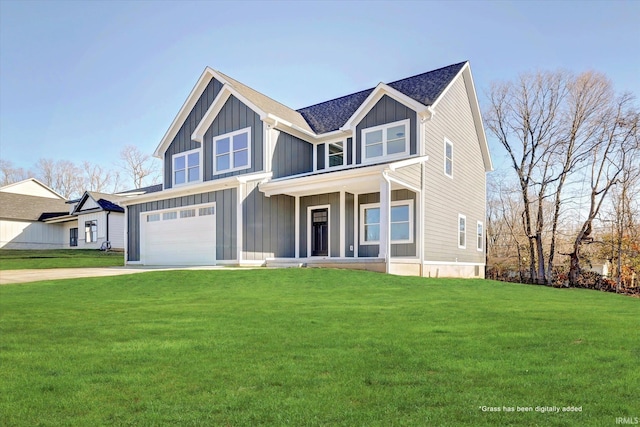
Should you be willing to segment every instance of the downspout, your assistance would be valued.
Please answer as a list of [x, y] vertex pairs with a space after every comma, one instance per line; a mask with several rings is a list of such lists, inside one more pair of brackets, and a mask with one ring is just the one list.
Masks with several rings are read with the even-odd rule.
[[111, 211], [107, 211], [106, 218], [106, 241], [109, 242], [109, 215]]

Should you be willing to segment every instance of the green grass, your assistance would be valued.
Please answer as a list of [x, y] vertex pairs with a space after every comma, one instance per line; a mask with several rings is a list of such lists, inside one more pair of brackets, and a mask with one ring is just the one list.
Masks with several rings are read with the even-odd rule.
[[123, 253], [114, 251], [104, 252], [97, 250], [84, 250], [80, 249], [72, 250], [16, 250], [0, 249], [0, 270], [42, 269], [53, 268], [73, 268], [124, 266], [124, 257]]
[[[285, 270], [239, 270], [150, 272], [127, 276], [45, 282], [0, 287], [0, 426], [96, 425], [369, 426], [417, 425], [450, 426], [592, 426], [615, 425], [615, 417], [640, 417], [640, 299], [577, 289], [568, 290], [477, 280], [452, 280], [400, 277], [364, 272], [317, 269], [289, 269]], [[571, 406], [582, 407], [579, 413], [526, 413], [484, 412], [481, 407]]]

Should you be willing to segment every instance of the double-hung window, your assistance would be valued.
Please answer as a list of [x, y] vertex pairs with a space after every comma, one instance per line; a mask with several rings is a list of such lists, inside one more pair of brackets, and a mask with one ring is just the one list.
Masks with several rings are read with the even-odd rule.
[[[392, 244], [413, 243], [413, 200], [392, 201], [390, 211], [390, 239]], [[360, 215], [361, 219], [360, 236], [360, 243], [364, 245], [380, 243], [380, 203], [361, 205]]]
[[173, 185], [177, 186], [201, 181], [200, 150], [198, 149], [180, 153], [173, 155]]
[[446, 176], [453, 178], [453, 145], [450, 141], [445, 138], [444, 143], [444, 172]]
[[458, 247], [462, 249], [466, 248], [466, 217], [463, 215], [459, 214], [458, 217]]
[[484, 240], [483, 223], [479, 221], [477, 223], [477, 250], [479, 251], [483, 251], [484, 245]]
[[250, 168], [251, 166], [250, 161], [251, 149], [250, 145], [251, 137], [251, 128], [245, 128], [240, 130], [214, 137], [213, 142], [214, 160], [213, 158], [214, 168], [214, 173], [223, 173]]
[[397, 122], [369, 128], [362, 130], [361, 138], [363, 150], [362, 151], [363, 162], [370, 162], [387, 158], [393, 158], [405, 156], [409, 154], [409, 143], [408, 132], [410, 120], [403, 120]]
[[90, 243], [97, 242], [97, 222], [96, 220], [92, 220], [90, 221], [86, 221], [85, 224], [85, 241], [86, 243]]

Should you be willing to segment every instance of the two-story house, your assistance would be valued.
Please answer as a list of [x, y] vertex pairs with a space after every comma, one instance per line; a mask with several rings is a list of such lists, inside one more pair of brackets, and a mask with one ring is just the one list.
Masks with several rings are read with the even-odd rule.
[[153, 154], [164, 162], [163, 190], [122, 201], [126, 209], [126, 260], [127, 264], [166, 265], [200, 264], [265, 265], [298, 264], [367, 269], [389, 273], [434, 276], [483, 277], [485, 260], [485, 175], [492, 167], [469, 63], [463, 62], [296, 110], [285, 106], [218, 71], [206, 68]]

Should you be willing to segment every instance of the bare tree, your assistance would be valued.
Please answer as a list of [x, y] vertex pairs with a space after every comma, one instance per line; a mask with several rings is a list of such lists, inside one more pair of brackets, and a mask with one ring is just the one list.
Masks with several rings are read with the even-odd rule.
[[[529, 241], [529, 270], [531, 281], [541, 284], [549, 283], [553, 280], [554, 260], [558, 245], [558, 232], [564, 210], [568, 205], [567, 187], [579, 179], [579, 173], [592, 159], [593, 153], [603, 153], [597, 148], [602, 145], [604, 124], [615, 122], [609, 107], [615, 98], [610, 81], [603, 74], [587, 72], [575, 76], [564, 72], [539, 72], [520, 76], [516, 82], [494, 84], [491, 89], [489, 110], [485, 114], [487, 127], [498, 139], [507, 152], [512, 168], [518, 179], [522, 205], [522, 228]], [[597, 195], [606, 195], [607, 190], [600, 194], [601, 186], [596, 186]]]
[[110, 192], [114, 193], [118, 191], [119, 179], [119, 175], [117, 171], [107, 170], [100, 165], [91, 163], [85, 160], [82, 165], [84, 173], [84, 190], [101, 192], [105, 193], [110, 191]]
[[129, 145], [124, 147], [120, 153], [120, 166], [124, 173], [129, 177], [134, 188], [139, 188], [146, 184], [150, 185], [159, 182], [159, 177], [160, 165], [154, 158], [147, 154], [142, 153], [138, 148], [132, 145]]
[[[616, 185], [624, 184], [625, 172], [630, 165], [637, 165], [640, 148], [638, 142], [638, 128], [640, 124], [640, 112], [632, 105], [633, 97], [627, 93], [612, 102], [600, 106], [603, 113], [597, 124], [597, 131], [594, 135], [594, 143], [591, 150], [591, 164], [586, 167], [590, 190], [588, 197], [588, 212], [575, 237], [572, 252], [568, 254], [570, 258], [569, 282], [573, 284], [578, 282], [581, 271], [580, 260], [580, 250], [583, 244], [592, 241], [593, 223], [600, 211], [610, 190]], [[620, 235], [619, 241], [623, 240]]]
[[14, 166], [13, 162], [4, 159], [0, 159], [0, 187], [4, 186], [27, 179], [29, 177], [29, 173], [22, 168]]
[[54, 161], [53, 159], [48, 159], [40, 158], [35, 165], [35, 173], [37, 178], [67, 199], [75, 196], [79, 196], [83, 189], [83, 172], [78, 166], [67, 160]]

